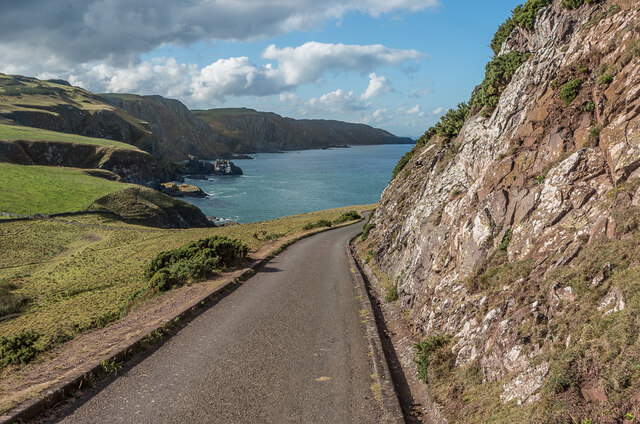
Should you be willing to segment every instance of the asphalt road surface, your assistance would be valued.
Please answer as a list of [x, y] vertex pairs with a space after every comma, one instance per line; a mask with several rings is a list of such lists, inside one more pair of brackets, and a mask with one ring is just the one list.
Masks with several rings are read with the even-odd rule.
[[313, 236], [296, 243], [269, 263], [235, 291], [188, 324], [155, 352], [124, 373], [94, 396], [71, 411], [60, 421], [67, 423], [381, 423], [382, 412], [371, 388], [373, 372], [365, 330], [345, 251], [345, 243], [359, 231], [360, 223]]

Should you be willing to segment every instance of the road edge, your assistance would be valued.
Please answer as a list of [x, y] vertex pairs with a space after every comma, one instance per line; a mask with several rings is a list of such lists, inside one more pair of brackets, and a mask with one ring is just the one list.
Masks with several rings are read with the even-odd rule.
[[281, 253], [296, 242], [314, 235], [339, 228], [357, 224], [363, 220], [354, 222], [342, 224], [316, 230], [302, 234], [277, 246], [263, 258], [257, 259], [244, 268], [236, 270], [237, 276], [231, 277], [220, 286], [204, 295], [193, 300], [185, 307], [180, 310], [171, 318], [160, 323], [149, 331], [121, 344], [108, 354], [97, 358], [81, 367], [75, 372], [42, 394], [23, 403], [0, 416], [0, 424], [11, 424], [27, 422], [36, 418], [62, 401], [73, 391], [79, 390], [104, 372], [103, 363], [119, 363], [127, 361], [133, 356], [148, 349], [147, 340], [155, 339], [155, 335], [173, 327], [179, 322], [194, 318], [208, 309], [211, 303], [254, 275], [257, 268], [265, 264]]
[[402, 411], [397, 393], [395, 389], [388, 363], [382, 346], [382, 342], [376, 320], [369, 293], [367, 289], [363, 276], [351, 250], [352, 242], [360, 236], [360, 233], [347, 242], [345, 248], [349, 263], [351, 273], [355, 283], [355, 287], [358, 291], [362, 310], [366, 311], [366, 317], [363, 313], [363, 321], [366, 327], [371, 357], [377, 382], [380, 388], [380, 402], [383, 410], [384, 422], [388, 424], [404, 424], [405, 420]]

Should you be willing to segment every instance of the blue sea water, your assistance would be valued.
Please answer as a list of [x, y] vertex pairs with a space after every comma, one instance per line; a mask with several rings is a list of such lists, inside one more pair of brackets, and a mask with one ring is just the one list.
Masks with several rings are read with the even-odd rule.
[[413, 145], [400, 145], [357, 146], [324, 150], [293, 151], [282, 153], [265, 153], [252, 155], [253, 160], [234, 160], [235, 164], [242, 168], [244, 176], [209, 176], [209, 181], [189, 180], [185, 182], [198, 186], [211, 196], [201, 199], [184, 199], [198, 207], [207, 215], [243, 223], [267, 220], [289, 215], [352, 205], [377, 203], [383, 190], [391, 179], [392, 171], [398, 161]]

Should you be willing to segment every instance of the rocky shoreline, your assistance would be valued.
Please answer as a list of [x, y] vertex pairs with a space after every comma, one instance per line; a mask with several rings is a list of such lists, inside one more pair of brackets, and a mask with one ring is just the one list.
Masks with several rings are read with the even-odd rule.
[[229, 160], [225, 159], [220, 159], [216, 160], [212, 163], [204, 160], [191, 159], [181, 164], [178, 164], [176, 180], [184, 184], [178, 184], [175, 182], [166, 182], [159, 185], [158, 190], [163, 193], [173, 197], [185, 197], [202, 198], [210, 196], [196, 185], [183, 183], [185, 178], [196, 180], [208, 181], [208, 175], [228, 176], [243, 175], [242, 169]]

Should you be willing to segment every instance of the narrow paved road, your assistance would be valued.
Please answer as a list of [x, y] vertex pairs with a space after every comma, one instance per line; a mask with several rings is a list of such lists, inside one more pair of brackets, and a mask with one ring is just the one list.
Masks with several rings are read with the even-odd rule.
[[359, 314], [359, 304], [351, 277], [345, 251], [345, 242], [359, 231], [360, 225], [356, 224], [316, 235], [298, 242], [268, 264], [234, 292], [187, 325], [159, 349], [113, 382], [61, 420], [68, 423], [381, 423], [382, 411], [371, 390], [372, 368], [365, 328]]

